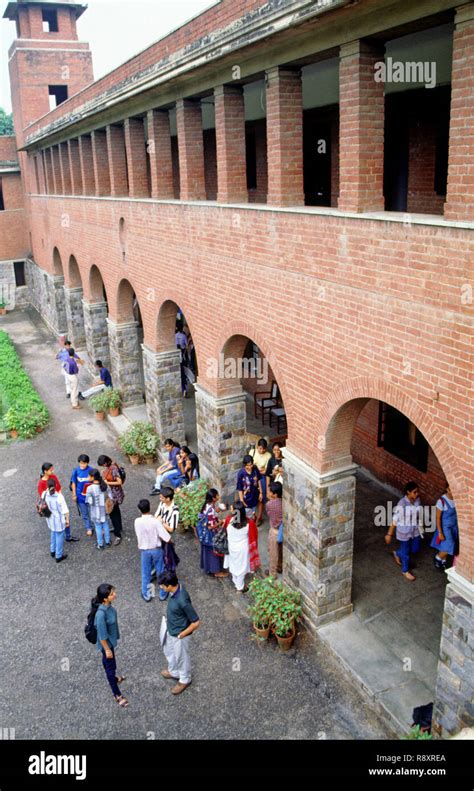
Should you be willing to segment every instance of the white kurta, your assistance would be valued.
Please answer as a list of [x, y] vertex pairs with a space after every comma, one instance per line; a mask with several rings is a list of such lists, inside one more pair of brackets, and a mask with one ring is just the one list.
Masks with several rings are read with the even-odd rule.
[[249, 547], [248, 538], [249, 528], [248, 524], [239, 529], [229, 525], [227, 529], [228, 538], [229, 554], [224, 556], [224, 568], [228, 568], [234, 577], [239, 577], [250, 572]]

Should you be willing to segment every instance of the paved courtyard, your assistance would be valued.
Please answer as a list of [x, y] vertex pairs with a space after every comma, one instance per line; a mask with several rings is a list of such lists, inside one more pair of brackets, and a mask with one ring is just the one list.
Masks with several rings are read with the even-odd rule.
[[[241, 599], [236, 595], [229, 580], [215, 580], [201, 575], [197, 546], [189, 534], [177, 536], [176, 543], [181, 562], [178, 571], [203, 622], [193, 641], [194, 677], [192, 686], [178, 698], [171, 696], [169, 684], [159, 676], [164, 664], [158, 638], [160, 619], [165, 606], [156, 599], [146, 605], [140, 597], [139, 557], [133, 530], [137, 499], [148, 494], [152, 469], [127, 467], [126, 498], [123, 509], [125, 530], [123, 544], [100, 554], [80, 529], [78, 516], [71, 507], [73, 529], [82, 541], [68, 546], [69, 559], [58, 565], [49, 556], [48, 526], [35, 515], [36, 484], [42, 461], [52, 461], [67, 495], [68, 476], [79, 452], [87, 452], [94, 462], [101, 452], [119, 458], [110, 426], [97, 422], [89, 407], [74, 413], [65, 395], [51, 334], [34, 313], [16, 312], [2, 319], [0, 326], [11, 334], [30, 376], [53, 415], [48, 429], [33, 440], [0, 445], [1, 547], [1, 593], [3, 627], [0, 714], [0, 726], [15, 729], [16, 739], [108, 739], [145, 738], [184, 739], [238, 738], [251, 739], [387, 739], [394, 735], [340, 668], [325, 645], [300, 633], [294, 650], [282, 655], [275, 644], [257, 645]], [[112, 582], [117, 588], [117, 607], [122, 638], [118, 648], [118, 671], [128, 676], [122, 688], [131, 705], [124, 711], [113, 702], [97, 650], [85, 640], [83, 629], [91, 597], [100, 582]]]

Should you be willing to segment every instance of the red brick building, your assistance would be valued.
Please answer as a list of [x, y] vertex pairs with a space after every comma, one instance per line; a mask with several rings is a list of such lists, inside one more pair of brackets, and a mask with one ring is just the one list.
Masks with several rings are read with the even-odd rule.
[[[179, 364], [174, 337], [176, 309], [183, 311], [194, 341], [199, 372], [196, 388], [198, 450], [205, 474], [226, 493], [232, 492], [244, 445], [248, 381], [212, 374], [212, 360], [242, 358], [250, 340], [268, 361], [286, 412], [286, 529], [285, 578], [303, 591], [307, 626], [313, 630], [350, 612], [356, 462], [399, 489], [410, 478], [418, 479], [425, 502], [435, 502], [447, 477], [456, 501], [460, 533], [460, 556], [449, 572], [435, 707], [436, 731], [445, 736], [472, 722], [472, 620], [474, 548], [473, 376], [474, 145], [474, 4], [439, 0], [395, 4], [389, 0], [236, 0], [223, 0], [94, 83], [89, 46], [77, 40], [76, 19], [85, 9], [79, 2], [9, 1], [5, 15], [17, 24], [17, 37], [9, 52], [15, 128], [24, 189], [0, 217], [0, 259], [25, 258], [30, 300], [56, 334], [67, 332], [76, 346], [111, 363], [114, 381], [130, 404], [139, 403], [145, 391], [148, 412], [161, 436], [184, 436]], [[12, 221], [4, 220], [9, 210], [22, 213]]]

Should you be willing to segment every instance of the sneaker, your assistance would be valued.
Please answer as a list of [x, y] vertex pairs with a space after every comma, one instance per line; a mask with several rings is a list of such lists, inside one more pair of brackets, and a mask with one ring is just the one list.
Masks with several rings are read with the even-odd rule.
[[154, 488], [150, 491], [149, 496], [155, 496], [160, 494], [160, 490], [155, 488]]
[[65, 541], [68, 542], [76, 542], [80, 541], [80, 539], [79, 537], [75, 537], [71, 536], [70, 538], [66, 538]]
[[78, 398], [81, 400], [85, 400], [85, 398], [81, 392], [78, 394]]
[[179, 681], [179, 677], [176, 677], [171, 674], [168, 669], [167, 669], [160, 671], [161, 676], [167, 679], [173, 679], [177, 681]]
[[142, 593], [141, 595], [143, 600], [148, 603], [149, 602], [152, 600], [152, 597], [145, 597]]
[[67, 559], [68, 555], [66, 554], [64, 554], [61, 558], [57, 558], [56, 561], [56, 563], [59, 563], [66, 559]]
[[171, 692], [173, 695], [177, 695], [182, 693], [186, 688], [190, 686], [191, 682], [186, 683], [186, 684], [179, 682], [172, 688]]
[[97, 549], [99, 550], [103, 550], [104, 549], [104, 545], [97, 545]]
[[112, 546], [111, 542], [106, 542], [106, 547], [111, 548]]
[[122, 538], [120, 537], [116, 537], [113, 542], [114, 546], [116, 546], [120, 544], [122, 540]]
[[55, 556], [55, 552], [50, 552], [51, 557], [54, 558]]
[[70, 399], [70, 393], [68, 393], [67, 395], [66, 393], [66, 398]]

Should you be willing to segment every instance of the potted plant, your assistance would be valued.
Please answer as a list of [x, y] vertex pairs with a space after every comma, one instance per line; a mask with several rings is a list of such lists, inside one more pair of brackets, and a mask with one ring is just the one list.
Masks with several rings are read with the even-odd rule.
[[119, 391], [107, 388], [103, 392], [104, 398], [104, 402], [108, 410], [109, 415], [115, 417], [120, 414], [120, 410], [122, 403], [122, 397]]
[[118, 438], [118, 445], [122, 452], [129, 457], [130, 462], [134, 465], [138, 465], [140, 456], [139, 452], [137, 434], [136, 424], [132, 423], [130, 427]]
[[159, 438], [155, 429], [151, 423], [136, 421], [133, 425], [136, 431], [138, 451], [146, 463], [152, 463], [156, 457], [156, 449], [159, 442]]
[[7, 312], [6, 308], [6, 304], [2, 301], [0, 301], [0, 315], [5, 315]]
[[268, 639], [271, 626], [271, 603], [273, 595], [273, 577], [261, 578], [257, 577], [249, 584], [249, 592], [253, 599], [253, 603], [248, 609], [256, 634], [257, 639], [264, 641]]
[[278, 582], [272, 581], [273, 590], [270, 603], [271, 623], [271, 628], [276, 637], [281, 650], [286, 651], [291, 647], [296, 633], [295, 627], [296, 621], [300, 618], [302, 610], [301, 601], [301, 593], [291, 589], [282, 582]]
[[178, 490], [175, 495], [174, 500], [179, 509], [180, 523], [181, 530], [185, 531], [190, 529], [194, 530], [198, 520], [199, 514], [201, 512], [206, 493], [209, 488], [209, 483], [205, 480], [199, 480], [192, 483], [188, 486]]
[[105, 420], [107, 406], [103, 390], [95, 395], [90, 399], [90, 403], [95, 412], [96, 419], [101, 421]]

